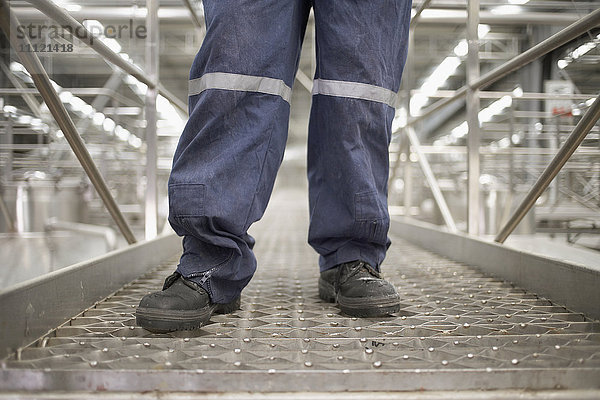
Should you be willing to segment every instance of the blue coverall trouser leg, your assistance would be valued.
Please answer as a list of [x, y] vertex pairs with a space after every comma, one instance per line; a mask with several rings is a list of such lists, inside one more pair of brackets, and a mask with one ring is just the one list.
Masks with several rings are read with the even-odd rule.
[[177, 271], [207, 289], [214, 303], [227, 303], [236, 298], [250, 280], [256, 268], [256, 260], [252, 252], [254, 240], [247, 232], [251, 224], [261, 218], [266, 208], [283, 155], [287, 136], [291, 93], [310, 7], [314, 7], [317, 47], [317, 62], [309, 126], [308, 165], [310, 220], [309, 243], [319, 254], [321, 271], [360, 258], [378, 269], [390, 244], [388, 236], [389, 218], [387, 209], [388, 151], [395, 102], [405, 58], [411, 3], [407, 0], [204, 0], [207, 34], [191, 68], [189, 102], [190, 116], [175, 153], [169, 184], [169, 221], [176, 233], [183, 237], [183, 251]]

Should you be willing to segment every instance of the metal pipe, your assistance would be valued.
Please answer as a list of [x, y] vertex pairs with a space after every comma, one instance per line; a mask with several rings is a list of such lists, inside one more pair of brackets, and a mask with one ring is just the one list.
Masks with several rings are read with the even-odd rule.
[[[157, 236], [157, 150], [158, 145], [157, 140], [157, 89], [149, 87], [146, 92], [145, 103], [146, 135], [146, 177], [145, 200], [145, 237], [147, 241]], [[159, 30], [158, 7], [158, 0], [146, 0], [148, 12], [146, 18], [146, 23], [148, 30], [148, 34], [146, 38], [146, 66], [149, 76], [154, 82], [158, 82], [159, 72]]]
[[535, 183], [530, 191], [519, 205], [514, 213], [495, 238], [496, 242], [503, 243], [533, 206], [539, 197], [550, 184], [596, 123], [600, 117], [600, 94], [592, 104], [553, 159]]
[[16, 30], [20, 24], [15, 15], [11, 14], [7, 0], [0, 0], [0, 27], [9, 39], [14, 50], [18, 55], [24, 66], [30, 74], [34, 83], [64, 135], [91, 181], [128, 243], [135, 243], [136, 240], [127, 222], [120, 211], [105, 182], [84, 144], [73, 122], [52, 85], [48, 76], [35, 52], [24, 52], [19, 49], [32, 48], [26, 35], [22, 40]]
[[[521, 95], [517, 96], [511, 91], [480, 91], [479, 94], [480, 99], [484, 98], [487, 99], [498, 99], [507, 96], [513, 97], [513, 101], [544, 100], [556, 100], [560, 99], [567, 100], [587, 100], [594, 97], [596, 94], [571, 94], [549, 93], [525, 92]], [[427, 96], [431, 98], [442, 98], [453, 97], [457, 93], [453, 90], [439, 90]], [[411, 95], [423, 93], [418, 89], [411, 90]]]
[[[412, 127], [407, 127], [406, 129], [407, 135], [417, 155], [420, 166], [424, 174], [444, 220], [450, 232], [457, 232], [457, 228], [437, 181], [424, 154], [420, 148], [420, 143]], [[408, 215], [409, 210], [406, 210], [407, 214]]]
[[432, 0], [424, 0], [422, 4], [420, 5], [415, 14], [411, 19], [409, 29], [412, 30], [416, 28], [416, 26], [419, 22], [421, 15], [421, 14], [428, 6], [431, 1]]
[[475, 81], [457, 90], [454, 96], [439, 101], [430, 106], [420, 115], [412, 118], [408, 122], [408, 124], [413, 124], [425, 118], [441, 108], [466, 95], [468, 87], [472, 89], [481, 89], [493, 83], [507, 75], [511, 72], [529, 63], [576, 38], [585, 32], [599, 25], [600, 25], [600, 8], [543, 41], [516, 57], [485, 74]]
[[184, 3], [188, 9], [191, 15], [192, 22], [199, 28], [203, 28], [203, 25], [200, 18], [197, 13], [190, 0], [183, 0]]
[[47, 16], [57, 22], [62, 26], [67, 26], [71, 28], [73, 32], [83, 32], [76, 37], [110, 62], [148, 86], [148, 88], [158, 88], [160, 94], [166, 98], [185, 113], [187, 113], [187, 105], [172, 94], [154, 81], [137, 66], [125, 60], [97, 38], [78, 21], [61, 8], [48, 0], [26, 0], [42, 12]]
[[467, 144], [468, 153], [467, 158], [467, 233], [475, 235], [479, 235], [480, 205], [480, 188], [479, 184], [480, 174], [480, 145], [481, 139], [480, 125], [478, 115], [480, 107], [480, 102], [477, 88], [472, 88], [472, 83], [476, 81], [479, 77], [479, 40], [478, 36], [479, 16], [479, 0], [468, 0], [467, 5], [468, 12], [467, 31], [468, 52], [467, 61], [467, 98], [466, 102], [468, 127]]

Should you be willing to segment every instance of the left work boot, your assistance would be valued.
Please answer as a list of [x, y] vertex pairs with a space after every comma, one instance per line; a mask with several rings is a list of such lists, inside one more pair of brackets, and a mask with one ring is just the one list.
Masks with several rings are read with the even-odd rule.
[[212, 303], [209, 295], [201, 286], [185, 278], [180, 274], [176, 272], [166, 278], [162, 291], [154, 292], [143, 297], [136, 311], [136, 323], [143, 328], [155, 333], [164, 333], [179, 330], [194, 330], [206, 324], [214, 313], [230, 313], [240, 308], [240, 297], [227, 304]]
[[379, 317], [398, 312], [400, 308], [400, 297], [393, 285], [382, 278], [379, 272], [365, 262], [358, 260], [342, 264], [322, 272], [319, 279], [319, 296], [322, 300], [337, 303], [342, 312], [350, 316], [359, 317]]

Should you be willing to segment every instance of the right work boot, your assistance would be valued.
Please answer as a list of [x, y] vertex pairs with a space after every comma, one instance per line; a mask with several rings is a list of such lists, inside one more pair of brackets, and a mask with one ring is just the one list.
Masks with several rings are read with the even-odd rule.
[[194, 282], [184, 278], [180, 273], [176, 272], [166, 278], [162, 291], [154, 292], [143, 297], [136, 311], [136, 323], [143, 328], [154, 333], [162, 333], [181, 330], [192, 330], [197, 329], [206, 324], [214, 313], [219, 313], [223, 314], [230, 313], [240, 308], [240, 296], [230, 303], [224, 304], [212, 303], [206, 290]]

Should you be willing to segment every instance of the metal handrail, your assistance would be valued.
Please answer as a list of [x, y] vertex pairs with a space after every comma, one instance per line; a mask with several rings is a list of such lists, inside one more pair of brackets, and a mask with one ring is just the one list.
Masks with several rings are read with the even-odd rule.
[[150, 88], [157, 88], [160, 94], [185, 113], [188, 112], [186, 103], [178, 98], [169, 91], [164, 88], [160, 83], [156, 82], [137, 66], [124, 59], [106, 45], [100, 40], [93, 40], [97, 38], [78, 21], [61, 8], [48, 0], [27, 0], [33, 6], [52, 19], [63, 26], [67, 26], [71, 28], [73, 32], [85, 32], [85, 35], [78, 35], [78, 39], [102, 56], [108, 61], [115, 65], [145, 84]]
[[27, 36], [20, 38], [16, 30], [20, 24], [16, 16], [10, 10], [7, 0], [0, 0], [0, 27], [9, 39], [14, 50], [31, 76], [34, 83], [75, 154], [121, 232], [129, 244], [135, 243], [136, 239], [118, 206], [111, 194], [105, 181], [99, 171], [78, 132], [72, 120], [51, 83], [48, 76], [35, 52], [20, 51], [32, 47]]
[[421, 114], [410, 119], [406, 124], [411, 125], [422, 120], [436, 111], [466, 95], [468, 89], [474, 90], [481, 89], [493, 83], [519, 68], [530, 63], [542, 56], [576, 38], [585, 32], [599, 25], [600, 25], [600, 8], [576, 22], [570, 25], [553, 35], [516, 57], [485, 74], [469, 85], [466, 85], [457, 90], [453, 96], [439, 101], [430, 106]]
[[540, 176], [526, 196], [519, 205], [514, 213], [495, 238], [496, 242], [503, 243], [529, 211], [543, 192], [550, 184], [596, 123], [600, 118], [600, 94], [589, 108], [553, 159]]

